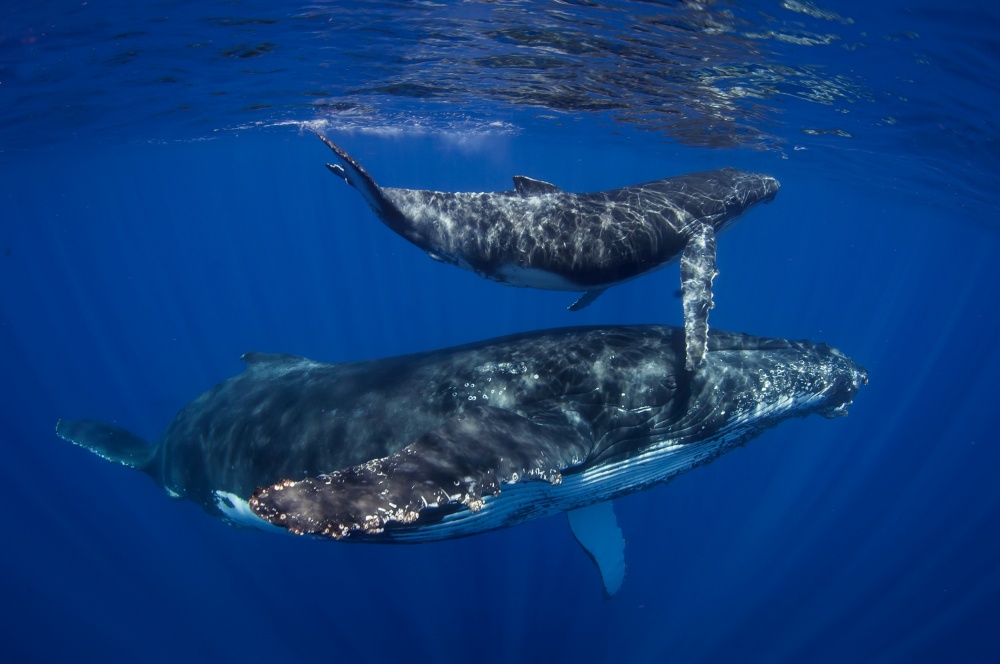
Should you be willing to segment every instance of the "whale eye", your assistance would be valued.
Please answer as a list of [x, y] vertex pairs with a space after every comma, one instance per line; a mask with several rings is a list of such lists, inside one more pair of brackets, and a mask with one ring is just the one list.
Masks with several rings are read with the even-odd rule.
[[447, 262], [444, 257], [434, 252], [427, 252], [427, 255], [432, 259], [438, 262], [443, 262], [441, 263]]

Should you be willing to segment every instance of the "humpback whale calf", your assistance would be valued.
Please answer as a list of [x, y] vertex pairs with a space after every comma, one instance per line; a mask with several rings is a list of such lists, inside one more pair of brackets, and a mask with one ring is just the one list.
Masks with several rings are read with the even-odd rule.
[[687, 342], [687, 369], [694, 370], [704, 356], [713, 281], [716, 275], [716, 236], [757, 203], [772, 201], [780, 187], [776, 178], [729, 168], [693, 173], [605, 191], [577, 194], [566, 192], [552, 184], [522, 176], [514, 176], [514, 190], [488, 193], [455, 193], [382, 187], [345, 151], [320, 134], [339, 162], [326, 167], [360, 192], [377, 216], [391, 229], [428, 253], [432, 258], [468, 269], [487, 279], [515, 286], [585, 292], [569, 309], [583, 309], [608, 288], [680, 259], [681, 291]]
[[454, 538], [513, 525], [558, 512], [567, 512], [573, 533], [598, 566], [609, 596], [620, 587], [624, 573], [624, 541], [609, 500], [663, 483], [738, 446], [785, 419], [815, 413], [830, 417], [843, 415], [868, 374], [840, 351], [826, 345], [711, 331], [705, 361], [697, 372], [684, 371], [683, 329], [654, 325], [567, 328], [521, 334], [447, 349], [355, 363], [329, 364], [289, 355], [247, 353], [245, 371], [202, 394], [178, 413], [156, 445], [113, 425], [90, 420], [58, 421], [57, 434], [112, 461], [146, 472], [171, 495], [200, 503], [208, 512], [234, 523], [352, 542], [415, 542]]

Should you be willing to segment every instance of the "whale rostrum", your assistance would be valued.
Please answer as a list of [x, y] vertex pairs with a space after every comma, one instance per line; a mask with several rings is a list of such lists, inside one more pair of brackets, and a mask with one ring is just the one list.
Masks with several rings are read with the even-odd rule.
[[707, 337], [707, 354], [697, 372], [684, 369], [684, 331], [679, 328], [653, 325], [568, 328], [526, 333], [452, 348], [356, 363], [322, 363], [291, 355], [245, 354], [246, 369], [203, 394], [178, 412], [158, 443], [153, 446], [115, 425], [89, 420], [60, 420], [57, 434], [108, 459], [146, 472], [171, 495], [196, 501], [212, 514], [238, 524], [350, 542], [416, 542], [454, 538], [501, 528], [560, 512], [568, 513], [574, 534], [600, 568], [608, 594], [614, 594], [624, 576], [624, 540], [608, 501], [663, 483], [738, 446], [785, 419], [815, 413], [830, 417], [843, 415], [868, 374], [840, 351], [823, 344], [713, 331]]
[[338, 158], [326, 167], [360, 192], [376, 215], [391, 229], [438, 260], [465, 268], [487, 279], [514, 286], [584, 292], [569, 308], [576, 311], [590, 304], [606, 289], [680, 259], [681, 287], [687, 342], [687, 368], [692, 371], [704, 357], [709, 311], [713, 306], [712, 284], [716, 274], [716, 237], [754, 205], [773, 200], [780, 186], [776, 178], [729, 168], [692, 173], [604, 191], [576, 194], [561, 190], [552, 184], [522, 176], [513, 176], [514, 190], [484, 193], [448, 192], [380, 187], [355, 159], [324, 136], [319, 136]]

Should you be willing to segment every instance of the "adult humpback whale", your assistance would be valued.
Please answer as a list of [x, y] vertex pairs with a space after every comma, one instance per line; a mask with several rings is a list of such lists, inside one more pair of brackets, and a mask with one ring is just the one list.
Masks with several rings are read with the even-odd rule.
[[549, 183], [515, 175], [514, 190], [488, 193], [453, 193], [380, 187], [349, 154], [320, 134], [340, 163], [326, 167], [362, 193], [372, 210], [391, 229], [428, 253], [432, 258], [468, 269], [483, 277], [506, 284], [554, 290], [586, 291], [569, 309], [583, 309], [606, 289], [679, 259], [687, 344], [687, 369], [694, 370], [704, 356], [713, 281], [716, 275], [716, 236], [757, 203], [772, 201], [780, 185], [773, 177], [727, 168], [688, 174], [605, 191], [579, 194], [568, 193]]
[[738, 446], [786, 418], [810, 414], [843, 415], [860, 386], [867, 382], [866, 371], [829, 345], [713, 331], [705, 361], [696, 373], [683, 370], [683, 330], [664, 326], [610, 326], [532, 332], [443, 350], [357, 363], [325, 364], [294, 356], [248, 353], [246, 370], [205, 393], [179, 412], [155, 446], [114, 425], [91, 421], [59, 421], [57, 434], [102, 456], [148, 473], [172, 495], [196, 501], [211, 513], [233, 522], [352, 541], [413, 542], [459, 537], [511, 525], [557, 512], [568, 512], [573, 533], [599, 566], [609, 595], [619, 588], [624, 574], [624, 542], [608, 501], [665, 482]]

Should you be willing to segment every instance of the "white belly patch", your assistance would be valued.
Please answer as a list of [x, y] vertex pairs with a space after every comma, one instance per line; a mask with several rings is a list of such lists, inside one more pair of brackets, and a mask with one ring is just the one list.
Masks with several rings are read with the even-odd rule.
[[494, 278], [498, 281], [511, 285], [521, 287], [528, 287], [547, 290], [572, 291], [579, 292], [590, 290], [588, 288], [579, 285], [559, 275], [547, 271], [534, 268], [525, 268], [515, 265], [507, 264], [500, 267]]

